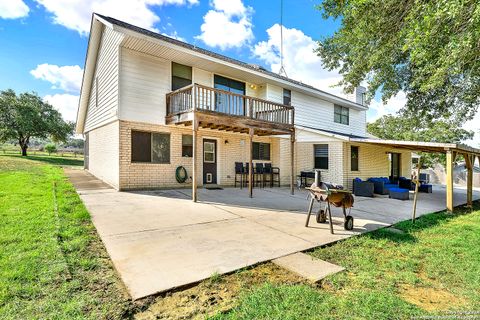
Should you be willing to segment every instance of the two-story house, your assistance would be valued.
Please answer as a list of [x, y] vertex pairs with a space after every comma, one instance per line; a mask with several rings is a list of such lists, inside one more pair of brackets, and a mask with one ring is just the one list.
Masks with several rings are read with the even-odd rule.
[[322, 180], [351, 187], [351, 180], [356, 177], [366, 178], [374, 176], [411, 176], [411, 155], [409, 150], [392, 150], [387, 146], [371, 145], [356, 143], [353, 138], [366, 138], [366, 113], [368, 108], [363, 102], [362, 92], [358, 92], [354, 102], [266, 70], [261, 67], [245, 63], [102, 15], [93, 15], [77, 119], [76, 132], [86, 135], [85, 169], [119, 190], [154, 188], [172, 188], [186, 186], [176, 180], [177, 167], [183, 166], [192, 178], [185, 182], [199, 186], [210, 184], [234, 186], [236, 174], [235, 163], [266, 163], [278, 168], [280, 183], [288, 186], [301, 171], [321, 169]]

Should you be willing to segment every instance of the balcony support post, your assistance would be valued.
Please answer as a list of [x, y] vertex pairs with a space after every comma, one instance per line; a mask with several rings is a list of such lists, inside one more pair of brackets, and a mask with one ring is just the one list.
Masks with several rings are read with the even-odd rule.
[[249, 197], [252, 198], [253, 196], [253, 140], [254, 130], [253, 128], [249, 128], [249, 151], [250, 149], [249, 156], [249, 162], [248, 175], [249, 193]]
[[290, 178], [290, 189], [291, 195], [294, 195], [295, 172], [295, 131], [293, 128], [293, 130], [290, 137], [290, 154], [291, 158], [290, 160], [291, 164], [290, 173], [291, 177]]
[[197, 143], [198, 122], [194, 115], [194, 118], [192, 128], [193, 129], [192, 136], [192, 198], [193, 202], [197, 202], [197, 148]]

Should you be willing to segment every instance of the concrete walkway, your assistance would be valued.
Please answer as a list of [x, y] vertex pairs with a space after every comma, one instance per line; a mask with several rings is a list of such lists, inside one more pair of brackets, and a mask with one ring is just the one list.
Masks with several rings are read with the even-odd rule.
[[[117, 192], [83, 170], [65, 170], [91, 215], [95, 226], [115, 266], [134, 299], [140, 298], [180, 286], [196, 282], [209, 277], [216, 272], [221, 273], [231, 272], [240, 268], [330, 243], [357, 234], [377, 229], [410, 218], [412, 201], [391, 200], [385, 197], [367, 198], [357, 197], [351, 214], [355, 217], [355, 228], [351, 231], [344, 231], [341, 209], [333, 209], [335, 235], [330, 234], [328, 224], [318, 224], [311, 218], [309, 228], [304, 227], [308, 202], [304, 190], [292, 196], [287, 189], [280, 188], [254, 189], [254, 199], [249, 198], [246, 189], [227, 188], [223, 190], [213, 190], [199, 189], [199, 204], [191, 201], [191, 190], [186, 189], [134, 192]], [[421, 194], [418, 204], [418, 215], [443, 210], [445, 206], [445, 189], [436, 187], [433, 194]], [[466, 191], [455, 189], [455, 205], [466, 203]], [[480, 194], [475, 192], [474, 199], [480, 198]]]

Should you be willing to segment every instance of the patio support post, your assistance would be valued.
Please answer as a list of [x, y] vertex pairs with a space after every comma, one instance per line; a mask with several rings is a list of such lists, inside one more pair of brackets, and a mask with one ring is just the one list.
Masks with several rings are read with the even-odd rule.
[[464, 154], [465, 161], [467, 169], [467, 207], [472, 208], [473, 202], [472, 203], [473, 197], [473, 168], [475, 160], [475, 156], [468, 154]]
[[250, 149], [249, 156], [249, 163], [248, 176], [249, 196], [251, 199], [253, 196], [253, 140], [254, 130], [253, 128], [249, 128], [249, 151]]
[[290, 175], [291, 175], [290, 187], [291, 195], [294, 195], [294, 191], [295, 173], [294, 167], [295, 161], [295, 132], [293, 129], [293, 131], [290, 138], [291, 142], [290, 150], [291, 156], [291, 171]]
[[192, 198], [193, 202], [197, 202], [197, 148], [197, 139], [198, 125], [198, 121], [194, 118], [193, 122], [192, 143]]
[[418, 195], [419, 183], [420, 185], [419, 179], [421, 167], [422, 163], [421, 162], [422, 158], [420, 157], [417, 164], [417, 169], [416, 178], [414, 181], [415, 185], [414, 198], [413, 206], [412, 219], [412, 223], [414, 223], [416, 218], [416, 211]]
[[453, 201], [453, 166], [456, 156], [456, 152], [451, 150], [447, 150], [446, 155], [446, 205], [447, 211], [452, 213], [454, 208]]

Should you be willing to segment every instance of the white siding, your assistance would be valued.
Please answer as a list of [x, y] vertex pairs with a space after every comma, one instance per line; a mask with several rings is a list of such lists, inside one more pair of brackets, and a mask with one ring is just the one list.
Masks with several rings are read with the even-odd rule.
[[297, 125], [301, 125], [307, 127], [315, 128], [333, 131], [341, 133], [363, 136], [366, 134], [366, 112], [357, 110], [350, 108], [349, 115], [349, 125], [340, 124], [334, 122], [334, 104], [326, 101], [297, 92], [292, 92], [292, 104], [295, 108], [295, 121]]
[[166, 94], [170, 92], [171, 80], [171, 75], [170, 61], [127, 49], [122, 48], [121, 53], [120, 76], [120, 119], [125, 120], [151, 123], [156, 124], [165, 124], [166, 108]]
[[271, 101], [279, 103], [283, 103], [283, 88], [281, 87], [270, 84], [267, 84], [266, 87], [266, 99]]
[[119, 44], [123, 38], [122, 34], [105, 27], [103, 32], [98, 57], [97, 64], [93, 80], [87, 112], [85, 128], [86, 132], [117, 119], [118, 99], [118, 53]]
[[89, 132], [89, 167], [88, 171], [100, 179], [108, 183], [117, 189], [119, 188], [119, 154], [120, 150], [119, 123], [120, 122], [116, 121], [111, 123], [94, 129]]
[[213, 87], [213, 73], [200, 69], [197, 68], [193, 68], [193, 83], [195, 83], [210, 87]]

